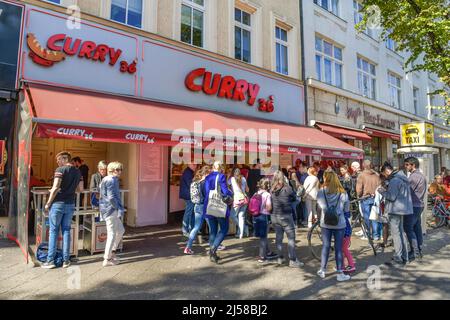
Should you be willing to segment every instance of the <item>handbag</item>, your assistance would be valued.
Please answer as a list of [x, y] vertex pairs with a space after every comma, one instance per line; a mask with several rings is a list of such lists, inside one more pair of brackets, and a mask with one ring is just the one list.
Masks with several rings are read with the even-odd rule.
[[239, 194], [238, 192], [237, 194], [237, 198], [234, 202], [234, 206], [237, 207], [239, 207], [250, 204], [249, 203], [249, 199], [248, 198], [242, 189], [241, 186], [238, 185], [238, 187], [240, 190]]
[[225, 218], [227, 212], [228, 206], [223, 200], [220, 189], [218, 187], [218, 182], [219, 174], [217, 174], [215, 184], [215, 188], [214, 190], [210, 190], [208, 197], [208, 203], [206, 211], [207, 215], [213, 216], [219, 218]]

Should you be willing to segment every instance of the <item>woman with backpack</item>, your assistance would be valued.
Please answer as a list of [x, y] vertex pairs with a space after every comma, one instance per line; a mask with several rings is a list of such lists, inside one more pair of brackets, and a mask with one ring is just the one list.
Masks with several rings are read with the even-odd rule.
[[269, 192], [270, 188], [270, 182], [268, 178], [264, 178], [258, 182], [258, 190], [255, 194], [250, 201], [249, 208], [250, 213], [253, 215], [253, 224], [254, 228], [255, 236], [260, 238], [259, 256], [258, 263], [265, 263], [269, 260], [277, 257], [278, 255], [269, 250], [268, 239], [268, 218], [271, 213], [272, 207], [271, 196]]
[[283, 172], [278, 170], [274, 174], [272, 181], [271, 193], [272, 209], [271, 219], [276, 233], [276, 243], [278, 254], [278, 264], [283, 264], [283, 252], [282, 248], [284, 233], [287, 233], [288, 243], [289, 266], [295, 268], [302, 267], [304, 264], [298, 260], [295, 249], [295, 227], [292, 212], [292, 204], [296, 199], [296, 194], [289, 185], [287, 179], [284, 175]]
[[210, 166], [203, 166], [202, 168], [196, 171], [192, 182], [190, 188], [190, 192], [191, 200], [194, 205], [195, 223], [194, 228], [191, 230], [187, 244], [184, 250], [184, 254], [190, 255], [194, 254], [192, 247], [193, 242], [203, 224], [205, 218], [203, 214], [203, 207], [205, 196], [205, 191], [204, 187], [205, 181], [206, 176], [210, 173]]
[[232, 188], [232, 191], [234, 195], [233, 200], [233, 207], [232, 218], [238, 227], [238, 234], [240, 239], [244, 238], [244, 234], [248, 237], [248, 228], [245, 223], [246, 219], [246, 211], [248, 204], [248, 199], [247, 194], [249, 190], [247, 184], [245, 177], [243, 177], [239, 168], [234, 168], [233, 175], [230, 180]]
[[350, 202], [347, 193], [339, 181], [337, 174], [333, 171], [324, 171], [324, 187], [318, 193], [317, 200], [322, 212], [321, 216], [320, 225], [322, 232], [322, 241], [323, 243], [321, 259], [321, 268], [317, 273], [321, 278], [325, 278], [325, 274], [327, 266], [329, 254], [331, 246], [331, 242], [333, 235], [335, 241], [334, 245], [337, 268], [337, 281], [344, 281], [350, 280], [350, 276], [343, 273], [343, 248], [346, 225], [346, 220], [345, 215], [349, 216], [350, 207]]

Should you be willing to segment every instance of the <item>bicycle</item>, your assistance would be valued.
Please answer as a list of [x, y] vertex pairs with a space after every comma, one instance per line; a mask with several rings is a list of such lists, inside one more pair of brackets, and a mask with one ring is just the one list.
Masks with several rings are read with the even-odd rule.
[[432, 214], [435, 219], [435, 225], [428, 224], [430, 227], [435, 228], [439, 228], [445, 225], [446, 224], [450, 229], [450, 201], [446, 201], [444, 200], [440, 197], [437, 196], [432, 198], [433, 201]]
[[[308, 233], [307, 237], [308, 241], [308, 245], [311, 253], [314, 258], [320, 261], [321, 260], [322, 244], [322, 234], [320, 224], [320, 214], [318, 218], [314, 223]], [[372, 238], [369, 235], [368, 228], [363, 218], [360, 210], [358, 205], [355, 205], [356, 204], [361, 201], [368, 198], [368, 196], [351, 201], [350, 204], [354, 204], [352, 207], [356, 208], [357, 213], [351, 211], [351, 216], [356, 218], [351, 222], [352, 230], [359, 223], [364, 234], [368, 239], [369, 244], [373, 251], [375, 256], [377, 254], [376, 247], [374, 246]], [[334, 240], [333, 238], [329, 257], [329, 261], [333, 261], [335, 259], [334, 250]]]

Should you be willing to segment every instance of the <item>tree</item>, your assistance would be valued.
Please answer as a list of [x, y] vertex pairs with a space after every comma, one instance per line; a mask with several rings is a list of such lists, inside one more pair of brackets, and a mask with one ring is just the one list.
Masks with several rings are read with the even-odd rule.
[[442, 111], [439, 115], [444, 121], [445, 125], [450, 126], [450, 0], [363, 0], [364, 18], [356, 28], [361, 31], [368, 27], [374, 27], [378, 26], [382, 28], [381, 37], [384, 41], [388, 37], [396, 42], [400, 51], [405, 50], [411, 54], [405, 62], [405, 72], [420, 71], [426, 71], [436, 74], [444, 84], [443, 88], [429, 94], [441, 94], [446, 102], [443, 106], [432, 106], [432, 108]]

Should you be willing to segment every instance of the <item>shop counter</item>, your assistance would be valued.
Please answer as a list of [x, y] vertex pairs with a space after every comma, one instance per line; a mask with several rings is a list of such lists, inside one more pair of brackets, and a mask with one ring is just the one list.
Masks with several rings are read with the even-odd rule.
[[[88, 250], [91, 254], [104, 251], [106, 240], [106, 226], [105, 222], [101, 222], [99, 218], [100, 214], [98, 207], [93, 207], [88, 202], [91, 198], [91, 194], [97, 192], [93, 191], [88, 190], [76, 193], [76, 203], [71, 228], [71, 241], [70, 254], [74, 256], [78, 256], [78, 250], [80, 225], [79, 221], [81, 216], [83, 216], [83, 226], [82, 233], [83, 245], [82, 249]], [[33, 196], [33, 206], [36, 216], [35, 223], [36, 247], [43, 242], [48, 242], [49, 236], [49, 223], [48, 214], [44, 210], [49, 194], [50, 187], [35, 187], [31, 192]], [[62, 249], [62, 235], [60, 231], [57, 248]], [[124, 203], [124, 195], [129, 190], [120, 190], [122, 203]], [[124, 247], [120, 244], [120, 251]], [[84, 199], [81, 205], [81, 199]]]

